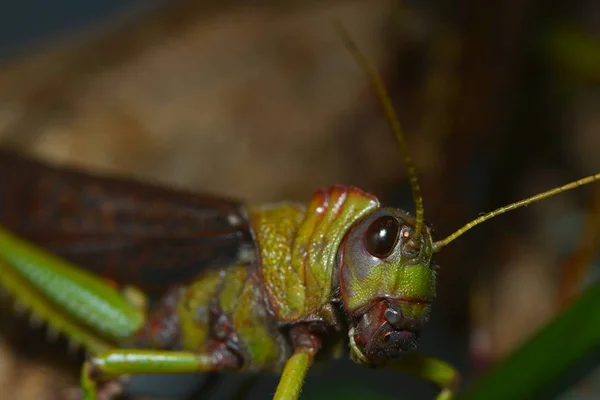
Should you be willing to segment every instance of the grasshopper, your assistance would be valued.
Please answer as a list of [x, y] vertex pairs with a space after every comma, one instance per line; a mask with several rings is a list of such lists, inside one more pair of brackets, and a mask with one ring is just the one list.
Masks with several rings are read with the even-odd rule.
[[[435, 240], [424, 220], [424, 208], [415, 171], [399, 122], [381, 80], [344, 30], [340, 30], [346, 45], [366, 72], [381, 101], [407, 167], [416, 210], [414, 216], [395, 208], [383, 207], [375, 196], [355, 187], [338, 185], [316, 191], [307, 205], [288, 202], [247, 206], [232, 200], [168, 189], [110, 176], [105, 176], [45, 164], [5, 151], [0, 156], [0, 211], [0, 278], [0, 285], [52, 330], [62, 333], [91, 353], [81, 370], [81, 387], [84, 400], [110, 398], [121, 377], [138, 373], [255, 372], [269, 371], [282, 374], [273, 399], [298, 399], [307, 371], [315, 361], [339, 356], [345, 348], [354, 362], [368, 366], [395, 369], [432, 382], [441, 387], [437, 400], [450, 400], [459, 389], [459, 373], [447, 363], [415, 352], [421, 332], [428, 320], [435, 294], [436, 270], [433, 255], [471, 228], [500, 214], [600, 179], [596, 174], [500, 208], [470, 222], [442, 240]], [[170, 288], [149, 305], [140, 292], [149, 295], [165, 285]]]

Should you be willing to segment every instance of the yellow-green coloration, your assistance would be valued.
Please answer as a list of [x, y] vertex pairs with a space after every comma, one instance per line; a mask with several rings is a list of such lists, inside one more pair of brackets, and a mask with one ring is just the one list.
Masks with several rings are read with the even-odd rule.
[[421, 303], [405, 303], [402, 307], [403, 312], [408, 316], [418, 319], [421, 318], [427, 318], [431, 310], [431, 306], [428, 302], [427, 304]]
[[257, 281], [248, 272], [248, 267], [229, 268], [223, 281], [224, 285], [218, 301], [222, 311], [230, 318], [237, 335], [244, 346], [248, 356], [248, 363], [242, 367], [246, 371], [258, 370], [278, 370], [287, 355], [282, 341], [278, 340], [278, 333], [272, 328], [272, 324], [266, 314], [264, 300]]
[[98, 378], [99, 373], [103, 380], [116, 378], [125, 374], [148, 373], [161, 373], [168, 374], [209, 372], [215, 369], [214, 357], [209, 354], [204, 354], [182, 351], [135, 349], [112, 349], [85, 362], [82, 368], [80, 383], [84, 400], [97, 400]]
[[[421, 324], [425, 322], [434, 293], [435, 273], [431, 260], [431, 255], [471, 228], [497, 215], [547, 197], [600, 179], [597, 174], [496, 210], [469, 223], [443, 240], [433, 243], [423, 220], [423, 205], [416, 176], [403, 135], [388, 96], [376, 73], [342, 29], [342, 37], [373, 83], [390, 121], [409, 173], [416, 209], [416, 219], [396, 209], [381, 209], [376, 198], [355, 188], [337, 186], [317, 192], [307, 208], [289, 204], [246, 208], [249, 221], [244, 221], [238, 205], [221, 208], [219, 199], [199, 199], [200, 217], [195, 228], [208, 227], [207, 235], [225, 225], [242, 240], [232, 252], [245, 249], [251, 232], [258, 257], [252, 264], [238, 265], [247, 258], [239, 257], [227, 268], [205, 273], [190, 285], [182, 285], [161, 299], [163, 308], [152, 309], [146, 322], [143, 310], [145, 301], [133, 303], [106, 282], [11, 235], [0, 229], [0, 283], [22, 303], [51, 325], [87, 347], [94, 355], [84, 364], [81, 381], [85, 400], [95, 400], [104, 387], [97, 383], [123, 374], [284, 370], [275, 396], [277, 400], [297, 399], [305, 375], [316, 353], [328, 358], [326, 339], [339, 343], [347, 331], [352, 358], [357, 362], [395, 369], [434, 382], [443, 389], [437, 400], [448, 400], [458, 388], [458, 372], [445, 363], [413, 352]], [[37, 166], [33, 178], [39, 183], [49, 176], [63, 187], [63, 177], [73, 176], [66, 170], [55, 170], [48, 176], [45, 168]], [[90, 183], [111, 189], [110, 181], [77, 175], [74, 192]], [[115, 204], [136, 207], [140, 194], [138, 185], [130, 202], [106, 197]], [[160, 350], [116, 348], [131, 344], [152, 348], [163, 345]], [[90, 206], [87, 201], [80, 217], [87, 218]]]
[[[350, 312], [355, 310], [377, 298], [389, 298], [416, 301], [431, 301], [435, 294], [435, 288], [436, 274], [431, 265], [431, 242], [429, 233], [426, 229], [422, 235], [430, 240], [424, 240], [420, 256], [408, 259], [402, 251], [396, 251], [385, 260], [373, 259], [374, 263], [367, 265], [363, 263], [347, 269], [351, 279], [344, 282], [352, 289], [353, 296], [348, 296], [346, 306]], [[421, 304], [407, 304], [403, 310], [408, 313], [408, 308], [415, 313], [409, 313], [413, 317], [425, 317], [430, 308]], [[346, 258], [346, 263], [351, 263], [352, 259]], [[364, 274], [364, 277], [357, 276], [359, 272]]]
[[49, 323], [52, 328], [58, 332], [62, 332], [75, 342], [80, 344], [89, 350], [95, 352], [102, 352], [110, 348], [111, 344], [107, 342], [93, 330], [83, 325], [80, 321], [67, 315], [56, 309], [49, 304], [46, 298], [40, 293], [26, 280], [7, 263], [3, 260], [0, 260], [0, 278], [4, 289], [8, 290], [18, 301], [29, 309], [40, 319]]
[[178, 305], [183, 347], [189, 350], [208, 352], [215, 341], [210, 337], [211, 325], [211, 308], [212, 300], [216, 297], [216, 304], [230, 326], [244, 355], [245, 363], [241, 370], [252, 371], [257, 369], [266, 370], [278, 370], [289, 354], [283, 340], [266, 314], [264, 301], [258, 282], [248, 271], [248, 265], [240, 265], [221, 270], [216, 270], [203, 274], [185, 290]]
[[202, 349], [206, 343], [210, 328], [210, 303], [213, 297], [217, 292], [222, 282], [221, 270], [216, 270], [203, 274], [202, 279], [198, 279], [189, 286], [186, 290], [178, 304], [177, 310], [180, 317], [181, 330], [182, 334], [182, 344], [185, 349]]
[[225, 314], [230, 315], [236, 312], [239, 307], [242, 300], [241, 295], [247, 285], [248, 272], [246, 267], [234, 267], [222, 272], [224, 284], [218, 296], [218, 303], [221, 309]]
[[108, 347], [110, 342], [121, 342], [128, 338], [142, 326], [145, 316], [143, 312], [127, 302], [120, 292], [94, 275], [20, 239], [0, 227], [0, 271], [3, 286], [36, 315], [49, 323], [55, 329], [64, 332], [91, 351], [103, 351]]
[[304, 301], [303, 270], [293, 270], [291, 263], [291, 250], [297, 230], [304, 217], [303, 207], [284, 204], [275, 206], [246, 207], [251, 221], [258, 246], [259, 255], [262, 265], [261, 272], [273, 311], [282, 316], [296, 316], [302, 313]]
[[379, 206], [378, 199], [357, 189], [335, 186], [326, 191], [322, 189], [314, 195], [306, 211], [287, 204], [276, 206], [248, 207], [249, 216], [259, 250], [261, 275], [268, 295], [270, 306], [280, 322], [289, 322], [324, 317], [321, 313], [323, 307], [330, 302], [333, 274], [338, 248], [346, 232], [360, 218]]
[[206, 370], [203, 366], [212, 364], [210, 358], [205, 356], [183, 351], [162, 351], [142, 349], [112, 349], [103, 354], [103, 357], [95, 362], [96, 366], [102, 368], [103, 372], [106, 377], [116, 377], [120, 375], [134, 373], [152, 373], [157, 367], [162, 365], [168, 368], [170, 373], [184, 373], [196, 370]]
[[295, 399], [299, 397], [305, 376], [312, 362], [312, 355], [302, 349], [300, 349], [289, 359], [282, 373], [282, 375], [273, 400], [282, 400]]

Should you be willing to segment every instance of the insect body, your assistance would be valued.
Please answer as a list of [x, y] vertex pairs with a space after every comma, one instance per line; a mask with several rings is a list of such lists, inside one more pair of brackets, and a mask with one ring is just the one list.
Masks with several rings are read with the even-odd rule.
[[[381, 83], [347, 36], [342, 33], [353, 53], [367, 71], [382, 100], [409, 171], [416, 207], [415, 218], [398, 209], [382, 207], [374, 196], [354, 187], [340, 185], [317, 191], [306, 207], [291, 203], [245, 206], [229, 200], [169, 190], [120, 179], [99, 176], [41, 164], [10, 153], [0, 153], [0, 237], [0, 284], [54, 330], [61, 331], [93, 354], [82, 368], [81, 383], [85, 399], [91, 400], [109, 393], [105, 383], [127, 374], [223, 371], [274, 371], [282, 374], [274, 399], [298, 399], [306, 372], [317, 357], [332, 358], [346, 347], [356, 363], [397, 369], [434, 382], [442, 389], [437, 399], [450, 399], [457, 389], [458, 373], [447, 363], [415, 353], [421, 329], [427, 321], [435, 291], [434, 253], [474, 226], [504, 212], [600, 179], [600, 173], [499, 209], [474, 220], [443, 240], [434, 241], [423, 219], [423, 206], [414, 170], [401, 131]], [[148, 306], [129, 295], [132, 286], [158, 299]]]
[[[416, 348], [421, 326], [426, 322], [435, 290], [435, 273], [431, 259], [433, 242], [428, 230], [424, 228], [417, 244], [414, 240], [415, 218], [394, 208], [382, 208], [375, 197], [355, 187], [335, 186], [317, 191], [307, 206], [290, 203], [242, 207], [229, 201], [191, 195], [174, 209], [190, 218], [167, 235], [162, 227], [152, 230], [152, 221], [160, 217], [163, 198], [174, 207], [169, 190], [145, 186], [146, 193], [153, 193], [152, 200], [135, 201], [122, 180], [104, 178], [42, 164], [5, 152], [1, 160], [24, 175], [1, 175], [5, 204], [13, 202], [1, 216], [1, 223], [13, 231], [0, 231], [0, 274], [2, 284], [53, 329], [62, 331], [98, 356], [87, 365], [82, 384], [94, 399], [95, 379], [136, 372], [255, 371], [280, 371], [293, 360], [311, 359], [318, 353], [325, 358], [333, 356], [339, 347], [350, 343], [351, 355], [358, 363], [379, 364]], [[115, 288], [79, 268], [42, 251], [16, 237], [15, 233], [102, 276], [152, 292], [157, 284], [152, 274], [160, 270], [155, 260], [165, 263], [172, 247], [196, 245], [194, 256], [170, 260], [169, 269], [179, 280], [148, 310], [141, 310], [128, 303]], [[294, 397], [302, 381], [302, 373], [291, 383], [280, 386], [279, 398]], [[54, 205], [52, 212], [35, 213], [39, 201]], [[189, 269], [204, 270], [209, 260], [215, 260], [205, 272], [195, 275]], [[254, 243], [255, 252], [247, 254], [248, 239]], [[136, 271], [124, 264], [140, 264], [147, 263]], [[203, 247], [211, 253], [202, 258]]]

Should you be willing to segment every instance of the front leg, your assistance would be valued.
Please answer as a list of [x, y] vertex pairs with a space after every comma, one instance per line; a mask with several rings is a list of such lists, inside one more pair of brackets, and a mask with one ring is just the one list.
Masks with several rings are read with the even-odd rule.
[[280, 380], [273, 400], [294, 400], [298, 399], [307, 372], [311, 365], [314, 356], [310, 350], [304, 348], [300, 348], [295, 351], [293, 356], [287, 361]]
[[388, 361], [382, 364], [373, 365], [357, 345], [354, 338], [354, 327], [349, 332], [349, 344], [352, 358], [356, 363], [397, 370], [411, 375], [420, 379], [432, 382], [442, 389], [435, 400], [452, 400], [458, 390], [460, 382], [460, 373], [452, 366], [444, 361], [415, 352], [405, 354], [402, 358]]
[[177, 351], [141, 350], [135, 349], [114, 349], [92, 358], [84, 363], [81, 376], [81, 385], [84, 400], [96, 400], [98, 396], [98, 383], [117, 378], [123, 375], [136, 374], [169, 374], [220, 371], [232, 371], [240, 368], [239, 361], [235, 355], [227, 352], [197, 353]]
[[294, 348], [294, 353], [287, 361], [283, 371], [273, 400], [298, 400], [306, 374], [312, 364], [313, 360], [321, 345], [321, 340], [316, 334], [312, 333], [306, 325], [300, 325], [295, 327], [290, 331], [290, 335]]
[[460, 373], [451, 365], [441, 360], [418, 353], [411, 353], [400, 359], [384, 364], [383, 367], [404, 372], [413, 376], [436, 384], [441, 390], [435, 400], [449, 400], [453, 399], [459, 388], [460, 380]]

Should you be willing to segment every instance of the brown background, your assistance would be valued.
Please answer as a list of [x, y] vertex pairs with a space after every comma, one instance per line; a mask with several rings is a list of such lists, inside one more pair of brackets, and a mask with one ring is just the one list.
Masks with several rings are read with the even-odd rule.
[[[5, 145], [21, 148], [42, 158], [252, 201], [306, 200], [317, 186], [338, 183], [353, 184], [375, 193], [391, 204], [412, 210], [406, 175], [382, 113], [364, 77], [330, 25], [332, 17], [342, 21], [381, 72], [398, 109], [421, 180], [427, 217], [441, 237], [486, 210], [599, 170], [600, 121], [598, 84], [600, 80], [599, 7], [592, 1], [571, 2], [569, 6], [529, 0], [501, 2], [484, 6], [469, 0], [402, 4], [391, 1], [329, 1], [323, 2], [244, 2], [178, 1], [145, 13], [136, 8], [6, 56], [0, 68], [0, 138]], [[510, 350], [554, 313], [563, 272], [582, 232], [588, 232], [590, 255], [577, 262], [589, 267], [597, 246], [597, 223], [584, 223], [600, 213], [591, 188], [584, 188], [497, 219], [449, 246], [437, 259], [441, 267], [439, 301], [422, 349], [455, 363], [468, 378]], [[2, 308], [0, 386], [15, 399], [58, 399], [76, 380], [77, 357], [66, 358], [66, 343], [45, 344], [43, 329], [30, 329], [25, 318], [13, 318], [8, 308]], [[309, 377], [306, 397], [324, 395], [352, 376], [359, 389], [391, 394], [406, 393], [408, 398], [429, 398], [435, 391], [422, 383], [398, 380], [393, 374], [362, 369], [339, 361], [318, 369]], [[262, 398], [274, 388], [274, 378], [268, 378], [253, 393]]]

